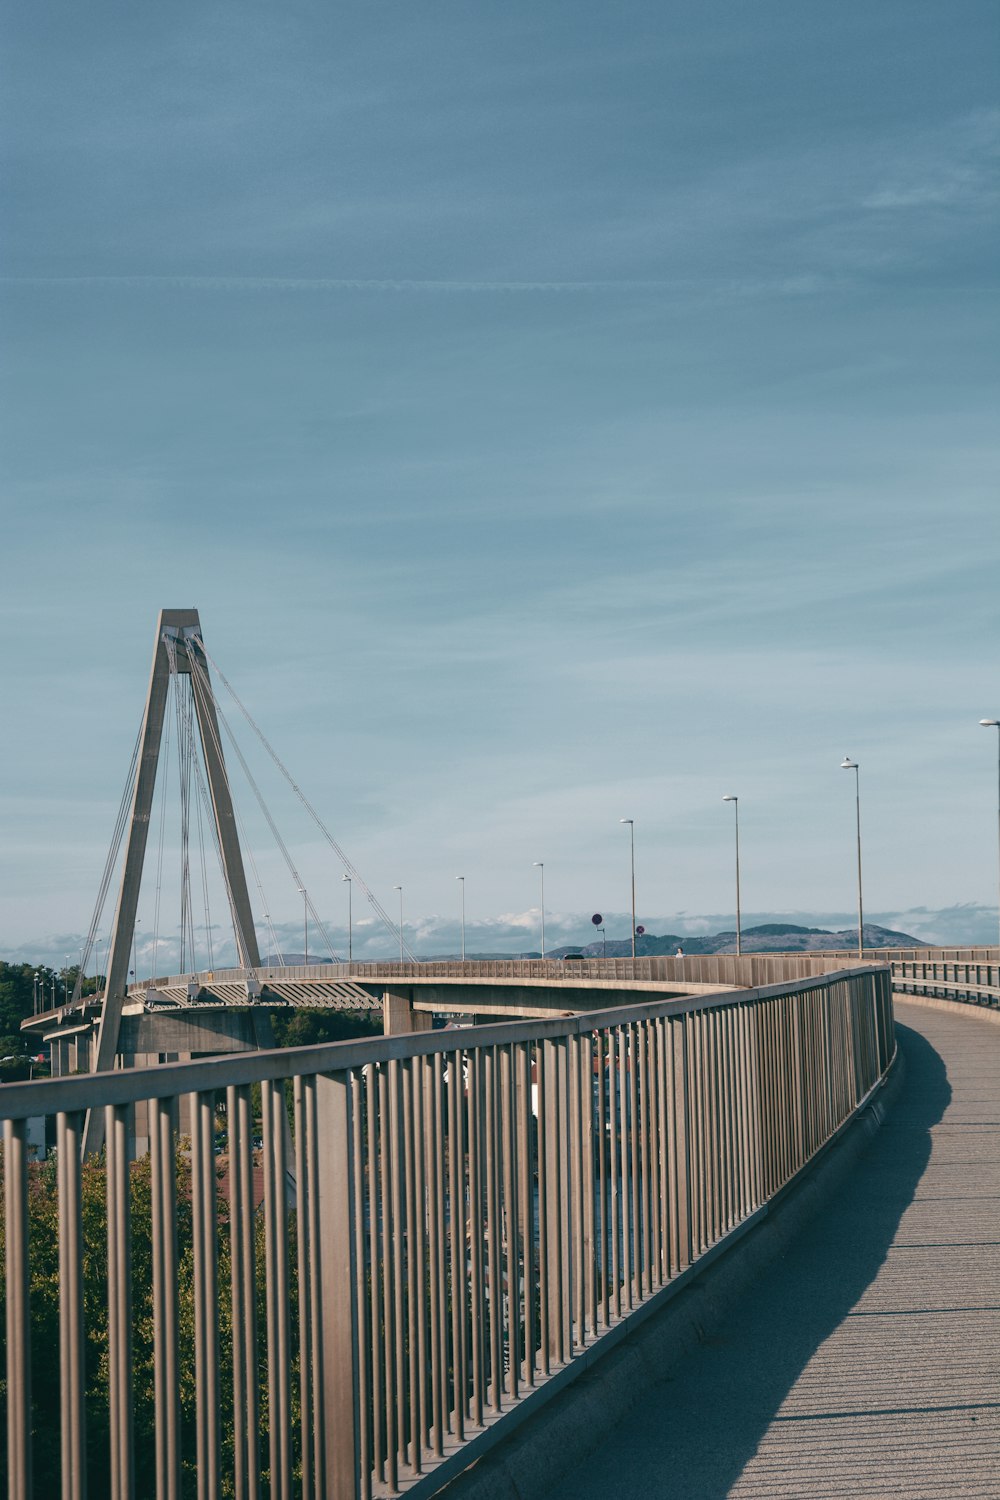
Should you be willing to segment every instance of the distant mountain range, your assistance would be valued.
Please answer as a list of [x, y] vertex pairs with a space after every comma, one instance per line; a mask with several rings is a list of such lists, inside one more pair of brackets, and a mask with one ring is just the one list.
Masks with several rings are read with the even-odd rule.
[[[857, 927], [838, 931], [780, 923], [769, 923], [742, 930], [741, 945], [743, 953], [824, 951], [857, 948]], [[671, 934], [659, 935], [643, 934], [636, 939], [636, 956], [673, 955], [680, 949], [688, 955], [717, 954], [736, 954], [736, 932], [731, 931], [700, 937]], [[910, 935], [873, 924], [865, 924], [863, 930], [864, 947], [868, 949], [905, 948], [928, 946], [925, 942]], [[581, 946], [571, 945], [550, 950], [546, 956], [560, 958], [569, 953], [580, 953], [586, 957], [615, 956], [631, 956], [631, 941], [625, 939], [608, 941], [606, 951], [601, 941]]]

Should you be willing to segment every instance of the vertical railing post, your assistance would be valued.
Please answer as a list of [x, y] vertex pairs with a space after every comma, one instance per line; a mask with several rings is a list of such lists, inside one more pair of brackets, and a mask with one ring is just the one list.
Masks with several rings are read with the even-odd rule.
[[291, 1361], [288, 1236], [288, 1198], [286, 1142], [288, 1127], [283, 1081], [269, 1080], [261, 1085], [264, 1182], [267, 1373], [270, 1492], [272, 1500], [290, 1500], [292, 1488], [291, 1415]]
[[564, 1316], [567, 1289], [565, 1225], [567, 1183], [564, 1164], [566, 1099], [565, 1041], [561, 1037], [544, 1042], [543, 1094], [540, 1100], [540, 1113], [544, 1111], [545, 1170], [544, 1199], [539, 1205], [539, 1215], [545, 1217], [546, 1243], [546, 1309], [549, 1368], [560, 1365], [567, 1356]]
[[8, 1500], [27, 1500], [32, 1491], [30, 1334], [26, 1126], [23, 1120], [4, 1120], [5, 1161], [4, 1188], [5, 1192], [7, 1432]]
[[132, 1348], [131, 1243], [131, 1212], [127, 1106], [111, 1106], [105, 1108], [107, 1235], [108, 1259], [108, 1342], [111, 1492], [112, 1500], [130, 1500], [134, 1494]]
[[62, 1500], [84, 1500], [86, 1493], [85, 1391], [85, 1336], [83, 1320], [83, 1269], [80, 1147], [82, 1135], [82, 1115], [61, 1113], [57, 1117], [57, 1161], [59, 1212], [59, 1275], [61, 1471]]
[[359, 1444], [358, 1415], [361, 1400], [368, 1396], [359, 1390], [355, 1281], [361, 1271], [356, 1262], [354, 1225], [361, 1185], [354, 1182], [353, 1125], [349, 1075], [343, 1074], [318, 1076], [316, 1089], [318, 1137], [325, 1147], [319, 1169], [320, 1238], [316, 1249], [321, 1271], [316, 1283], [321, 1295], [321, 1323], [325, 1432], [325, 1486], [320, 1492], [323, 1500], [356, 1500], [359, 1489]]
[[672, 1089], [674, 1137], [672, 1160], [674, 1164], [676, 1189], [676, 1211], [678, 1260], [676, 1270], [684, 1270], [691, 1264], [694, 1253], [692, 1237], [692, 1202], [690, 1118], [690, 1106], [687, 1083], [688, 1077], [688, 1033], [691, 1017], [682, 1016], [670, 1021], [673, 1049], [673, 1070]]
[[[156, 1418], [156, 1500], [179, 1500], [181, 1479], [178, 1343], [178, 1307], [174, 1113], [173, 1100], [150, 1100], [148, 1112], [151, 1164], [152, 1293], [154, 1316], [154, 1394]], [[238, 1500], [245, 1500], [244, 1491], [237, 1489]]]
[[195, 1354], [197, 1485], [198, 1500], [218, 1500], [220, 1486], [219, 1339], [216, 1182], [214, 1148], [215, 1097], [209, 1090], [191, 1096], [191, 1181]]

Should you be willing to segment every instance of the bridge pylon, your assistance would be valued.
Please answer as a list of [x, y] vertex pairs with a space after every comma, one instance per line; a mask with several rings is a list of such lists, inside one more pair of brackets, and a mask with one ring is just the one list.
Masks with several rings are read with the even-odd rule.
[[[129, 965], [162, 741], [170, 675], [186, 674], [192, 677], [194, 709], [241, 967], [259, 969], [260, 959], [249, 896], [198, 609], [162, 609], [157, 622], [150, 679], [140, 736], [138, 758], [127, 826], [126, 849], [109, 947], [104, 1000], [99, 1023], [94, 1072], [112, 1070], [119, 1049], [122, 1015], [127, 992]], [[88, 1154], [99, 1149], [103, 1138], [103, 1112], [92, 1111], [87, 1123], [83, 1150]], [[259, 1048], [275, 1045], [267, 1011], [251, 1010], [255, 1043]]]

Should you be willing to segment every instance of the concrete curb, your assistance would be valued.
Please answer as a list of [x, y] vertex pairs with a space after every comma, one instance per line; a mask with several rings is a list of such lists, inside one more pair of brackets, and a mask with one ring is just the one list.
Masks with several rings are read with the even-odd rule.
[[783, 1252], [802, 1227], [836, 1193], [901, 1093], [904, 1076], [903, 1058], [898, 1054], [887, 1081], [874, 1100], [804, 1176], [773, 1202], [765, 1219], [736, 1242], [662, 1310], [651, 1317], [514, 1433], [439, 1491], [446, 1500], [541, 1500], [567, 1471], [600, 1445], [643, 1392], [662, 1379], [696, 1346], [712, 1335], [755, 1277]]

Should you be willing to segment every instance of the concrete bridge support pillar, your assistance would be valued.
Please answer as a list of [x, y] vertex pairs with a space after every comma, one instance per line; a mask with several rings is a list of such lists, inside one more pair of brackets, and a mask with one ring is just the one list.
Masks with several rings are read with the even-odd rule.
[[415, 1033], [432, 1030], [432, 1017], [430, 1012], [415, 1010], [413, 1004], [413, 991], [411, 986], [393, 991], [386, 990], [383, 995], [383, 1013], [384, 1035], [389, 1036]]

